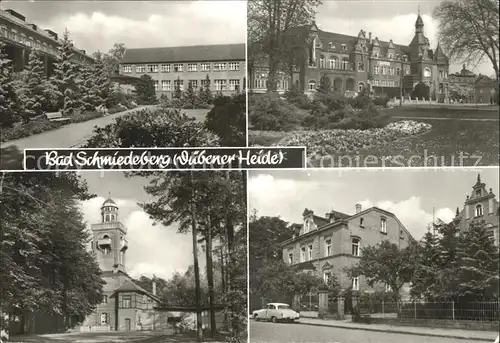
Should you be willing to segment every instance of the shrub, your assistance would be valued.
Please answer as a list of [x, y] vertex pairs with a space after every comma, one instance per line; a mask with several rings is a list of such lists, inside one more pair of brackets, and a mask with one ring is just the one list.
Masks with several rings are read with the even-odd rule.
[[366, 107], [374, 101], [367, 95], [365, 95], [363, 94], [349, 100], [350, 105], [355, 108], [360, 109], [362, 109]]
[[381, 113], [373, 104], [370, 104], [362, 110], [358, 112], [346, 112], [346, 116], [341, 120], [337, 123], [336, 128], [343, 129], [357, 129], [364, 130], [374, 128], [378, 128], [385, 127], [389, 122], [389, 115], [385, 113]]
[[129, 114], [116, 118], [114, 122], [104, 127], [94, 129], [94, 134], [87, 142], [84, 147], [92, 148], [107, 147], [180, 147], [209, 146], [218, 146], [219, 142], [219, 138], [205, 128], [203, 123], [195, 120], [178, 111], [161, 108], [156, 108], [150, 109], [146, 108], [135, 111], [133, 114]]
[[301, 123], [301, 118], [295, 106], [280, 98], [278, 94], [274, 93], [268, 93], [264, 94], [257, 94], [250, 96], [249, 101], [250, 110], [249, 115], [249, 122], [255, 129], [260, 130], [289, 131], [295, 129], [297, 125]]
[[73, 123], [77, 123], [82, 122], [101, 117], [103, 116], [102, 113], [95, 111], [85, 111], [77, 114], [72, 115], [70, 118], [70, 122]]
[[380, 106], [387, 107], [388, 101], [389, 103], [390, 98], [386, 96], [387, 97], [379, 97], [374, 99], [373, 102], [376, 105]]
[[1, 139], [2, 142], [23, 138], [57, 128], [64, 124], [61, 122], [51, 122], [48, 120], [43, 118], [38, 120], [34, 120], [27, 123], [21, 124], [16, 125], [11, 128], [2, 130]]
[[330, 93], [316, 92], [314, 95], [314, 101], [315, 103], [320, 102], [326, 106], [328, 110], [333, 111], [333, 110], [337, 110], [343, 108], [348, 102], [348, 100], [343, 96], [337, 93]]
[[362, 314], [358, 306], [357, 306], [353, 308], [352, 315], [352, 321], [358, 323], [363, 323], [370, 324], [371, 322], [371, 318], [369, 314]]
[[207, 115], [205, 121], [205, 127], [212, 132], [216, 134], [220, 137], [220, 144], [223, 146], [239, 146], [241, 147], [246, 146], [246, 94], [240, 94], [232, 97], [228, 97], [216, 98], [214, 101], [214, 106]]

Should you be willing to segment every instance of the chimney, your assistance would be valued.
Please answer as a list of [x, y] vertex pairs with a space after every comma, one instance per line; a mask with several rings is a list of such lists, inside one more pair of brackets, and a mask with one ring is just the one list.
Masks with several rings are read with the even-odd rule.
[[355, 207], [356, 207], [356, 214], [360, 213], [362, 209], [362, 205], [358, 203]]
[[369, 32], [369, 42], [371, 45], [372, 41], [372, 32]]
[[156, 282], [155, 277], [153, 277], [152, 284], [152, 294], [156, 296]]

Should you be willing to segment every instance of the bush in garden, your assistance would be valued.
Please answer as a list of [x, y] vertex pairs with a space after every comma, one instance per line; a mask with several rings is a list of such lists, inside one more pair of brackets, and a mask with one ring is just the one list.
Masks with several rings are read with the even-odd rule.
[[374, 104], [370, 104], [362, 110], [358, 112], [354, 111], [347, 116], [346, 116], [336, 124], [336, 128], [343, 129], [357, 129], [364, 130], [374, 128], [381, 128], [386, 126], [389, 122], [389, 115], [385, 113], [378, 111]]
[[178, 111], [161, 108], [153, 108], [155, 109], [144, 108], [133, 113], [116, 118], [114, 122], [104, 127], [96, 128], [93, 135], [87, 142], [84, 147], [90, 148], [113, 147], [176, 147], [219, 146], [219, 138], [205, 128], [203, 123], [195, 120]]
[[358, 95], [358, 96], [349, 100], [349, 104], [353, 107], [357, 109], [362, 109], [366, 107], [373, 102], [372, 97], [371, 99], [368, 95], [362, 94], [363, 95]]
[[280, 98], [279, 94], [273, 93], [267, 93], [265, 94], [257, 94], [250, 96], [249, 101], [250, 112], [249, 113], [249, 122], [255, 129], [260, 130], [289, 131], [296, 128], [301, 121], [301, 118], [295, 106]]
[[239, 94], [232, 97], [224, 97], [214, 99], [214, 106], [207, 115], [205, 121], [205, 127], [212, 132], [216, 134], [220, 137], [220, 144], [223, 146], [229, 146], [238, 147], [246, 146], [246, 94]]
[[316, 102], [320, 102], [326, 106], [330, 111], [337, 110], [343, 108], [348, 102], [348, 100], [343, 96], [337, 93], [328, 93], [316, 92], [314, 95], [314, 99], [313, 104], [316, 100]]
[[387, 105], [390, 100], [390, 98], [386, 96], [387, 97], [379, 97], [374, 99], [373, 102], [375, 105], [384, 106], [382, 107], [387, 107]]

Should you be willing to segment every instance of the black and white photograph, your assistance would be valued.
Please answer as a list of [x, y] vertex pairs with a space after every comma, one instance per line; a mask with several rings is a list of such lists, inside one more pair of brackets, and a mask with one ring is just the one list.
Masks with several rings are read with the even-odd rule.
[[202, 172], [137, 173], [126, 175], [120, 172], [1, 173], [0, 178], [0, 210], [2, 221], [0, 248], [0, 325], [2, 342], [70, 343], [149, 342], [247, 342], [247, 252], [246, 171], [226, 172], [206, 171]]
[[251, 320], [249, 324], [250, 342], [358, 343], [442, 343], [493, 342], [498, 336], [499, 314], [499, 169], [412, 170], [399, 168], [391, 170], [348, 170], [249, 171], [248, 181], [249, 203], [249, 313]]
[[72, 148], [220, 146], [246, 146], [246, 3], [241, 1], [31, 1], [0, 1], [0, 90], [1, 170], [23, 169], [19, 154], [28, 148]]
[[248, 0], [248, 4], [249, 146], [307, 146], [309, 165], [313, 167], [344, 167], [485, 166], [499, 166], [499, 109], [498, 105], [499, 63], [499, 3], [495, 0], [378, 1], [275, 0], [271, 1]]

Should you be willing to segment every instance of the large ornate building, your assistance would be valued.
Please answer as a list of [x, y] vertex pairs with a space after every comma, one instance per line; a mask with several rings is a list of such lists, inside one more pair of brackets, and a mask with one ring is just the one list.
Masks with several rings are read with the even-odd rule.
[[[292, 73], [281, 73], [277, 91], [285, 91], [294, 84], [297, 89], [313, 93], [318, 87], [322, 77], [327, 77], [333, 90], [349, 96], [354, 96], [364, 89], [377, 96], [385, 95], [398, 98], [402, 89], [404, 96], [417, 96], [428, 97], [441, 101], [447, 101], [449, 90], [449, 61], [438, 43], [435, 50], [431, 50], [428, 38], [424, 35], [424, 22], [419, 14], [415, 23], [415, 35], [408, 46], [396, 44], [392, 40], [383, 41], [362, 30], [355, 36], [344, 35], [320, 30], [314, 21], [310, 27], [299, 28], [306, 39], [295, 47], [295, 65]], [[265, 58], [259, 58], [255, 65], [251, 65], [251, 84], [253, 92], [261, 92], [266, 90], [268, 65]], [[421, 90], [415, 95], [416, 88]]]
[[463, 229], [467, 228], [471, 223], [484, 223], [490, 229], [492, 238], [496, 246], [499, 246], [499, 226], [500, 206], [498, 200], [496, 199], [492, 189], [486, 190], [486, 184], [482, 182], [479, 174], [478, 174], [476, 183], [472, 186], [472, 192], [467, 196], [462, 210], [457, 213], [461, 219], [460, 224]]
[[317, 215], [311, 210], [306, 208], [303, 213], [303, 222], [299, 224], [292, 224], [293, 234], [292, 238], [282, 242], [283, 254], [284, 261], [293, 266], [298, 270], [315, 274], [327, 282], [330, 277], [335, 274], [342, 288], [362, 291], [373, 290], [362, 276], [349, 278], [343, 268], [353, 266], [359, 261], [362, 247], [376, 245], [386, 239], [401, 248], [406, 247], [413, 238], [404, 226], [394, 214], [374, 206], [363, 210], [361, 205], [357, 204], [355, 213], [351, 215], [332, 210], [323, 217]]
[[[58, 49], [62, 43], [59, 35], [55, 32], [49, 29], [42, 29], [35, 24], [27, 22], [25, 16], [11, 9], [3, 10], [0, 9], [0, 41], [6, 43], [7, 56], [13, 61], [14, 70], [18, 71], [22, 70], [28, 61], [30, 51], [37, 50], [43, 55], [47, 74], [50, 75], [52, 71], [52, 65], [58, 55]], [[74, 58], [79, 61], [92, 62], [93, 58], [84, 52], [86, 51], [74, 48]]]
[[120, 74], [137, 77], [147, 74], [152, 77], [157, 96], [165, 95], [171, 98], [178, 82], [181, 90], [186, 90], [189, 84], [196, 92], [205, 85], [207, 74], [210, 80], [210, 87], [212, 91], [226, 95], [244, 90], [246, 86], [246, 55], [245, 44], [229, 44], [225, 45], [215, 45], [168, 47], [132, 49], [127, 49], [120, 67]]

